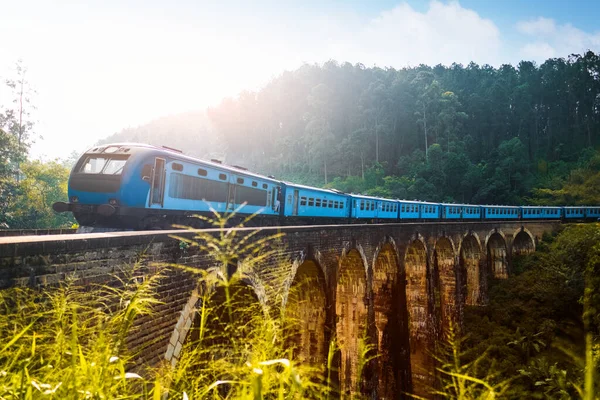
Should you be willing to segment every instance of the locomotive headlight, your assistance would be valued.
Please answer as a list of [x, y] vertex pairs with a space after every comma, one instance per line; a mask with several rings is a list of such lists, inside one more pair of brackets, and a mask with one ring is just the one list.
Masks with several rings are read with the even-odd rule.
[[109, 199], [109, 204], [113, 206], [116, 206], [118, 203], [119, 202], [115, 199]]
[[77, 203], [79, 200], [77, 196], [72, 196], [70, 199], [71, 203]]

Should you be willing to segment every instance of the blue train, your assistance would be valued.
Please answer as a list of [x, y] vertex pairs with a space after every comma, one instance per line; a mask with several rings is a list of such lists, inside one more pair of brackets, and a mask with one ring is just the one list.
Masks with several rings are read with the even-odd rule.
[[85, 152], [75, 165], [70, 175], [68, 189], [69, 202], [56, 202], [52, 208], [57, 212], [72, 212], [80, 225], [124, 229], [165, 229], [174, 224], [198, 226], [200, 220], [190, 217], [196, 214], [211, 214], [211, 208], [222, 214], [239, 209], [237, 215], [241, 218], [254, 213], [259, 214], [253, 221], [262, 225], [289, 224], [421, 221], [438, 220], [534, 220], [538, 219], [595, 220], [600, 219], [600, 207], [591, 206], [569, 207], [509, 206], [435, 203], [389, 199], [352, 194], [300, 185], [252, 173], [241, 167], [223, 165], [219, 160], [205, 161], [186, 156], [178, 150], [147, 145], [126, 143], [97, 146]]

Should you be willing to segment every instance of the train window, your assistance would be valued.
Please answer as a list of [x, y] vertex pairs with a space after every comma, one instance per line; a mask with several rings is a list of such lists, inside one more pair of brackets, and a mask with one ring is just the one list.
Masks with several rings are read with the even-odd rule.
[[251, 185], [254, 187], [257, 187], [258, 185], [259, 184], [255, 181], [252, 181]]
[[302, 206], [306, 206], [307, 202], [307, 198], [305, 197], [301, 197], [300, 200], [300, 205]]
[[[81, 167], [78, 172], [82, 173], [91, 174], [111, 174], [115, 175], [120, 174], [127, 159], [110, 159], [103, 157], [88, 157], [85, 162]], [[109, 163], [114, 165], [109, 169], [112, 171], [106, 171]]]
[[242, 184], [244, 183], [244, 179], [243, 178], [239, 178], [238, 176], [237, 181], [238, 184]]
[[227, 179], [227, 175], [222, 173], [220, 174], [219, 175], [219, 179], [221, 180], [225, 180]]
[[150, 164], [145, 164], [142, 169], [141, 174], [142, 178], [144, 178], [144, 177], [149, 180], [152, 173], [153, 166]]
[[[208, 179], [185, 175], [177, 173], [171, 173], [170, 177], [169, 192], [170, 197], [175, 198], [193, 200], [199, 200], [219, 202], [223, 202], [227, 201], [228, 191], [228, 184]], [[266, 199], [264, 200], [260, 205], [265, 205]]]
[[309, 198], [308, 201], [308, 206], [314, 206], [314, 198]]
[[360, 210], [364, 210], [364, 200], [361, 200], [360, 203]]
[[178, 163], [173, 163], [172, 165], [172, 169], [178, 171], [182, 171], [183, 169], [183, 165]]
[[340, 202], [336, 201], [334, 203], [334, 208], [342, 208], [339, 206], [341, 206]]
[[317, 207], [321, 207], [321, 199], [316, 199], [315, 202], [315, 206]]
[[268, 187], [268, 186], [266, 183], [262, 185], [263, 190], [264, 189], [267, 189]]
[[[329, 208], [333, 208], [333, 200], [329, 200], [329, 204], [328, 206]], [[356, 199], [355, 201], [355, 208], [356, 206]]]
[[199, 174], [197, 175], [203, 176], [207, 176], [207, 171], [205, 169], [199, 168], [197, 172]]

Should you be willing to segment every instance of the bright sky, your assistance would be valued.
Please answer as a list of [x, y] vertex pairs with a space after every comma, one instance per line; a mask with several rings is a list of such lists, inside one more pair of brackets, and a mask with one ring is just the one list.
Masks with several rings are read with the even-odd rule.
[[[497, 66], [525, 59], [541, 62], [550, 57], [562, 57], [590, 49], [600, 53], [600, 29], [597, 24], [600, 2], [595, 0], [537, 0], [389, 1], [343, 1], [307, 0], [294, 2], [278, 1], [127, 0], [81, 1], [55, 0], [0, 0], [0, 79], [11, 77], [17, 59], [21, 58], [28, 69], [28, 79], [36, 90], [36, 133], [42, 136], [32, 148], [32, 156], [45, 158], [66, 157], [74, 150], [80, 151], [100, 139], [129, 126], [136, 126], [165, 115], [204, 108], [245, 89], [256, 89], [285, 70], [294, 69], [305, 63], [323, 62], [331, 59], [398, 68], [415, 65], [474, 61]], [[7, 94], [3, 85], [0, 89], [0, 101], [6, 102]]]

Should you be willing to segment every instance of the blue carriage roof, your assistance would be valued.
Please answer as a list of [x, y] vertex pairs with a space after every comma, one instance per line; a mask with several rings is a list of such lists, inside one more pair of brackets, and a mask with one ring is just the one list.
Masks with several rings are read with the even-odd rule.
[[343, 192], [335, 190], [322, 188], [317, 188], [309, 186], [294, 183], [286, 181], [282, 181], [286, 186], [291, 187], [298, 188], [306, 190], [321, 192], [327, 193], [332, 195], [347, 196], [347, 194]]
[[480, 207], [480, 205], [473, 204], [455, 203], [441, 203], [442, 206], [457, 207]]
[[[111, 147], [117, 147], [135, 149], [141, 149], [147, 151], [151, 151], [157, 154], [166, 153], [172, 158], [208, 166], [220, 170], [232, 173], [256, 178], [265, 181], [279, 184], [283, 181], [277, 179], [251, 172], [245, 169], [216, 162], [208, 161], [183, 154], [175, 149], [164, 147], [160, 147], [146, 144], [136, 143], [111, 143], [93, 147], [89, 149], [86, 153], [103, 153], [99, 150]], [[119, 155], [123, 153], [115, 153]], [[97, 149], [100, 151], [93, 151]]]

